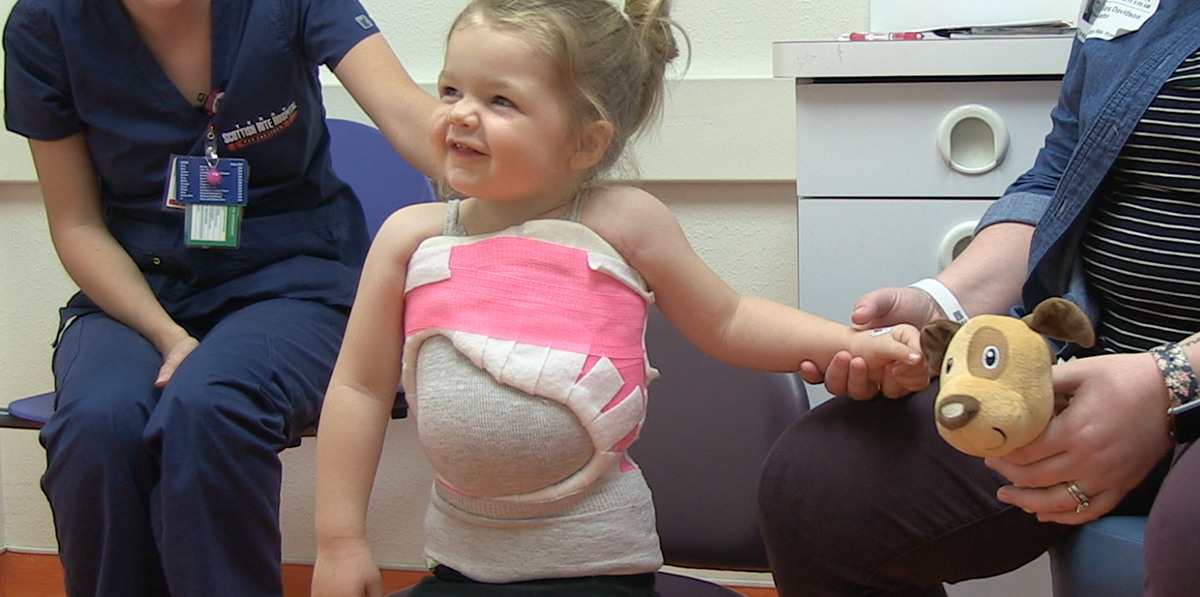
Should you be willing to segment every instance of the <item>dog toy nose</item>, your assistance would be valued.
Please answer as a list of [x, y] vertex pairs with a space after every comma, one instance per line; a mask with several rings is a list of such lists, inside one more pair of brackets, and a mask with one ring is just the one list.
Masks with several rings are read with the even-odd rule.
[[967, 425], [980, 412], [980, 404], [975, 398], [964, 395], [953, 395], [942, 398], [936, 411], [938, 423], [947, 429], [954, 430]]

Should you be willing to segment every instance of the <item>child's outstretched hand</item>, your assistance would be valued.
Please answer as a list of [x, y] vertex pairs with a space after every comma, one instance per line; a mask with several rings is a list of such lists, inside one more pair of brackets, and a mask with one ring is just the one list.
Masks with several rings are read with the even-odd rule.
[[867, 364], [869, 380], [880, 384], [884, 395], [890, 398], [900, 397], [927, 387], [930, 376], [920, 348], [920, 331], [912, 325], [901, 324], [892, 326], [857, 332], [852, 340], [851, 353], [864, 359]]

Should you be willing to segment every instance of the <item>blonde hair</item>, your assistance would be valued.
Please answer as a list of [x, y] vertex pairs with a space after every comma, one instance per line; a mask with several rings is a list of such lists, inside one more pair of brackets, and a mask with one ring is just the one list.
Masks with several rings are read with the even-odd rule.
[[594, 120], [609, 122], [613, 128], [612, 138], [603, 156], [589, 173], [589, 180], [609, 170], [618, 162], [627, 144], [660, 115], [662, 109], [666, 68], [680, 53], [673, 33], [678, 27], [669, 17], [669, 0], [626, 0], [623, 14], [606, 0], [472, 0], [454, 22], [451, 33], [463, 27], [474, 25], [494, 26], [518, 33], [543, 52], [560, 76], [562, 87], [571, 103], [574, 130]]

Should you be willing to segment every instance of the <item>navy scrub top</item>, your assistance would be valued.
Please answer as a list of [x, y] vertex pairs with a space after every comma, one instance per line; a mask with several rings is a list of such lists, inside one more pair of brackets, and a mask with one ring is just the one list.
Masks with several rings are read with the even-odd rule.
[[[136, 262], [165, 308], [178, 320], [210, 320], [250, 302], [275, 297], [301, 298], [349, 308], [369, 241], [360, 207], [351, 190], [333, 174], [317, 69], [320, 64], [335, 66], [353, 46], [378, 30], [357, 0], [213, 0], [212, 70], [213, 88], [225, 91], [214, 115], [183, 97], [143, 43], [118, 0], [18, 0], [5, 27], [5, 117], [8, 130], [36, 140], [56, 140], [84, 131], [98, 176], [108, 228]], [[245, 212], [239, 249], [193, 249], [184, 246], [182, 211], [163, 207], [163, 192], [170, 154], [203, 155], [203, 140], [210, 121], [214, 125], [220, 157], [247, 159], [249, 166], [249, 202]], [[81, 293], [64, 309], [64, 319], [97, 308]]]

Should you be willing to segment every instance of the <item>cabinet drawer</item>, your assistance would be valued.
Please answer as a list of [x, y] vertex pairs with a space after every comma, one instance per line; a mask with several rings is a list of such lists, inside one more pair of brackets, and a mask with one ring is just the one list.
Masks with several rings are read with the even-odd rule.
[[943, 239], [966, 223], [972, 227], [993, 201], [989, 199], [810, 199], [801, 198], [798, 209], [799, 305], [801, 309], [828, 319], [848, 324], [854, 302], [867, 292], [886, 286], [904, 286], [923, 278], [935, 276], [941, 269], [939, 262]]
[[[1031, 165], [1050, 128], [1050, 111], [1056, 103], [1060, 80], [985, 80], [981, 81], [873, 82], [797, 84], [797, 190], [800, 197], [996, 197]], [[978, 173], [966, 173], [950, 166], [939, 147], [939, 136], [959, 167], [985, 168], [997, 140], [1007, 136], [1006, 146], [993, 169]]]

